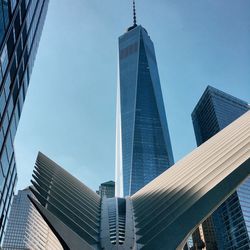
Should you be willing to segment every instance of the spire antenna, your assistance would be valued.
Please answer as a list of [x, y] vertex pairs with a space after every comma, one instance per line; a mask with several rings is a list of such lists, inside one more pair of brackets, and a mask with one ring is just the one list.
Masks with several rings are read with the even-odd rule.
[[136, 11], [135, 0], [133, 0], [133, 22], [134, 26], [137, 26], [136, 15]]

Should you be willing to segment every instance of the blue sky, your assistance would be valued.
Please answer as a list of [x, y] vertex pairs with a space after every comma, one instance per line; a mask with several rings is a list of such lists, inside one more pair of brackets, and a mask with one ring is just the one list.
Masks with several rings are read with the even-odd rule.
[[[97, 189], [100, 183], [114, 178], [115, 166], [115, 117], [117, 70], [117, 38], [132, 24], [131, 1], [119, 0], [73, 0], [51, 0], [30, 83], [15, 142], [15, 148], [19, 180], [17, 190], [29, 185], [36, 157], [39, 150], [58, 163], [93, 189]], [[175, 162], [196, 147], [195, 139], [190, 114], [208, 84], [249, 102], [250, 101], [250, 0], [244, 0], [153, 0], [137, 0], [138, 23], [145, 27], [154, 43], [174, 155]]]

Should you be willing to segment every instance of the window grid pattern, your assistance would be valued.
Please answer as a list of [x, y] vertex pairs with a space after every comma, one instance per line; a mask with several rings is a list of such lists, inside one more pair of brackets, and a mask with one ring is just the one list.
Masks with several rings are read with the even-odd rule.
[[[250, 225], [249, 221], [250, 211], [250, 177], [211, 215], [202, 225], [205, 240], [208, 248], [211, 247], [216, 247], [220, 250], [250, 249]], [[242, 115], [250, 109], [249, 105], [245, 102], [210, 86], [208, 86], [198, 103], [193, 112], [192, 117], [197, 143], [199, 145], [203, 143]]]
[[137, 26], [131, 29], [119, 38], [119, 66], [118, 97], [117, 101], [118, 105], [117, 115], [118, 119], [117, 126], [117, 131], [121, 131], [121, 137], [117, 136], [117, 151], [116, 158], [121, 160], [116, 160], [116, 188], [117, 196], [125, 197], [133, 194], [168, 168], [173, 164], [173, 157], [165, 111], [161, 90], [158, 71], [153, 44], [145, 29], [141, 26]]
[[17, 177], [13, 143], [15, 136], [26, 94], [37, 48], [41, 34], [41, 30], [43, 26], [48, 4], [48, 0], [10, 0], [12, 1], [1, 0], [0, 3], [0, 63], [0, 243], [2, 241], [8, 217], [9, 210], [13, 196]]
[[18, 194], [14, 196], [13, 204], [11, 209], [10, 216], [6, 231], [5, 236], [3, 243], [3, 250], [12, 249], [24, 249], [45, 250], [50, 249], [57, 250], [61, 250], [63, 249], [61, 245], [53, 233], [48, 226], [39, 213], [29, 200], [27, 195], [33, 195], [29, 189], [25, 189], [18, 192]]

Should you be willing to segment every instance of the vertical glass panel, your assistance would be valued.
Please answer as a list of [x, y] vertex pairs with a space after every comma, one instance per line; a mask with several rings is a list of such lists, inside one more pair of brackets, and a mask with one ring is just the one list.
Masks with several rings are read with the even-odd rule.
[[7, 112], [6, 112], [4, 116], [3, 124], [3, 128], [4, 136], [7, 132], [7, 131], [9, 123]]
[[13, 13], [16, 6], [17, 1], [15, 0], [11, 0], [11, 10]]
[[17, 39], [20, 32], [21, 28], [20, 15], [20, 11], [19, 11], [14, 22], [15, 34], [15, 36]]
[[9, 168], [9, 164], [8, 160], [6, 147], [4, 147], [4, 149], [2, 153], [1, 160], [2, 168], [4, 175], [5, 176], [6, 176]]
[[15, 44], [15, 40], [13, 31], [12, 29], [9, 35], [9, 37], [7, 41], [7, 45], [8, 55], [10, 59], [13, 53]]
[[6, 30], [9, 24], [9, 9], [8, 0], [3, 0], [3, 10], [4, 14], [5, 24]]
[[14, 105], [13, 104], [13, 100], [12, 95], [9, 100], [8, 106], [7, 109], [8, 114], [9, 118], [10, 118], [13, 111]]
[[3, 175], [1, 168], [0, 170], [0, 195], [2, 193], [5, 179]]
[[10, 133], [8, 133], [6, 143], [7, 154], [9, 159], [11, 159], [11, 158], [13, 151], [13, 147], [11, 139]]
[[8, 73], [6, 78], [4, 87], [6, 99], [7, 99], [8, 96], [10, 91], [10, 86], [11, 82], [10, 78], [10, 74]]
[[16, 60], [13, 60], [10, 70], [11, 82], [13, 82], [16, 76], [17, 66]]
[[17, 62], [19, 62], [21, 58], [22, 54], [22, 45], [21, 40], [20, 40], [17, 47], [16, 51], [17, 57]]
[[3, 12], [2, 5], [0, 5], [0, 45], [4, 37], [5, 31], [4, 16]]
[[15, 117], [13, 115], [11, 122], [10, 128], [12, 140], [14, 141], [15, 136], [17, 128], [16, 125], [15, 121]]
[[0, 115], [2, 118], [4, 110], [6, 103], [6, 101], [4, 92], [3, 90], [0, 96]]
[[4, 137], [3, 131], [4, 130], [0, 129], [0, 152], [1, 150], [3, 145]]
[[18, 126], [19, 121], [20, 117], [18, 111], [18, 105], [16, 105], [14, 113], [15, 117], [16, 126]]
[[24, 20], [26, 12], [26, 5], [25, 0], [22, 0], [20, 7], [21, 5], [21, 14], [22, 22]]
[[7, 48], [6, 43], [5, 45], [2, 52], [1, 57], [1, 62], [3, 74], [4, 76], [7, 67], [8, 65], [8, 59]]
[[26, 42], [27, 36], [27, 25], [25, 21], [24, 27], [22, 32], [23, 44], [23, 46]]

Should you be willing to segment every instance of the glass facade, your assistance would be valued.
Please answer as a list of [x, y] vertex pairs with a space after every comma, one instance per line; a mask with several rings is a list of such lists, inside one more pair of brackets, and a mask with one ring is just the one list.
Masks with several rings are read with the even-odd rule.
[[174, 163], [168, 128], [163, 100], [161, 90], [156, 58], [153, 44], [146, 30], [141, 26], [135, 25], [119, 38], [119, 72], [117, 100], [116, 153], [116, 195], [121, 197], [133, 194], [160, 174], [168, 168]]
[[39, 213], [29, 200], [27, 194], [34, 198], [34, 196], [28, 188], [23, 190], [18, 191], [18, 194], [14, 196], [13, 204], [12, 204], [9, 221], [7, 226], [4, 240], [2, 249], [5, 250], [22, 249], [45, 250], [49, 249], [58, 250], [63, 250], [63, 249], [60, 243], [49, 227], [43, 219]]
[[110, 181], [103, 183], [99, 186], [99, 190], [96, 193], [100, 195], [102, 199], [103, 198], [111, 198], [115, 197], [115, 182], [113, 181]]
[[14, 193], [14, 188], [17, 180], [17, 176], [13, 144], [23, 105], [30, 78], [37, 49], [48, 6], [48, 0], [0, 0], [0, 241], [2, 242], [5, 228], [7, 223], [7, 219]]
[[[250, 178], [248, 178], [212, 215], [202, 224], [204, 237], [207, 245], [207, 249], [233, 250], [238, 249], [250, 249]], [[239, 117], [250, 109], [248, 103], [223, 92], [212, 87], [208, 86], [194, 110], [192, 114], [192, 118], [197, 142], [198, 145], [200, 145]]]

